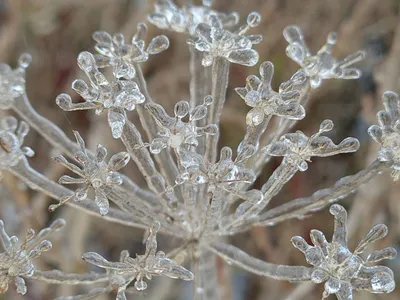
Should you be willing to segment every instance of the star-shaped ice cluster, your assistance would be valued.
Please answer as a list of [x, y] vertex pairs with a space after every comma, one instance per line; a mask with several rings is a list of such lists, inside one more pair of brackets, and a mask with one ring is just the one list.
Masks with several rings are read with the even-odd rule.
[[61, 94], [56, 98], [56, 102], [63, 110], [68, 111], [95, 109], [96, 114], [100, 114], [107, 109], [108, 117], [108, 122], [114, 138], [120, 138], [122, 134], [123, 128], [126, 122], [125, 110], [130, 111], [135, 110], [135, 105], [145, 102], [145, 97], [140, 91], [136, 82], [129, 80], [116, 79], [109, 82], [102, 73], [98, 69], [95, 57], [90, 52], [81, 52], [78, 57], [78, 65], [86, 74], [91, 85], [80, 79], [73, 81], [72, 88], [86, 101], [81, 103], [72, 103], [71, 97], [67, 94]]
[[321, 124], [318, 132], [308, 138], [303, 132], [299, 131], [283, 135], [277, 142], [274, 142], [262, 149], [269, 155], [274, 156], [284, 156], [287, 160], [289, 162], [296, 165], [300, 171], [304, 171], [308, 169], [307, 161], [310, 161], [311, 157], [315, 156], [320, 157], [325, 157], [335, 155], [341, 153], [349, 153], [357, 151], [359, 147], [359, 142], [357, 139], [349, 137], [345, 139], [337, 145], [329, 138], [325, 136], [321, 136], [322, 133], [330, 131], [333, 129], [333, 122], [330, 120], [324, 120]]
[[237, 31], [233, 32], [227, 30], [223, 28], [223, 24], [217, 15], [210, 15], [207, 23], [200, 23], [195, 29], [197, 39], [193, 40], [192, 39], [188, 40], [188, 43], [193, 44], [196, 50], [204, 53], [202, 64], [204, 67], [211, 66], [215, 58], [222, 57], [230, 62], [247, 66], [253, 66], [258, 62], [259, 54], [252, 48], [253, 44], [257, 44], [261, 42], [263, 36], [259, 35], [245, 35], [250, 28], [258, 26], [261, 20], [261, 16], [258, 13], [254, 12], [249, 14], [247, 21], [247, 25], [241, 26]]
[[32, 262], [32, 260], [39, 257], [44, 252], [49, 251], [52, 247], [51, 242], [45, 239], [52, 233], [64, 227], [65, 223], [64, 219], [57, 219], [49, 227], [42, 230], [36, 235], [33, 229], [29, 229], [23, 242], [21, 244], [16, 236], [10, 236], [5, 232], [3, 220], [0, 220], [0, 244], [5, 252], [0, 252], [0, 294], [5, 293], [8, 289], [10, 284], [14, 282], [17, 292], [22, 295], [26, 294], [27, 290], [23, 277], [28, 278], [34, 275], [36, 269]]
[[311, 280], [316, 283], [320, 283], [326, 281], [323, 298], [327, 297], [331, 294], [335, 294], [339, 300], [349, 300], [353, 299], [352, 290], [365, 290], [372, 293], [390, 293], [395, 287], [395, 283], [393, 273], [388, 267], [382, 266], [373, 266], [370, 264], [386, 259], [393, 259], [397, 254], [395, 249], [390, 247], [373, 251], [365, 260], [361, 255], [368, 245], [386, 236], [388, 231], [386, 225], [380, 224], [373, 227], [364, 239], [360, 241], [353, 253], [348, 249], [347, 242], [347, 211], [341, 206], [336, 204], [330, 207], [330, 212], [335, 218], [334, 234], [331, 242], [327, 241], [323, 233], [317, 230], [312, 230], [310, 235], [313, 246], [309, 245], [302, 237], [296, 236], [292, 238], [292, 244], [298, 249], [303, 252], [308, 263], [314, 266], [311, 276]]
[[247, 78], [245, 87], [240, 87], [235, 89], [236, 93], [252, 108], [248, 113], [246, 117], [246, 123], [250, 126], [257, 126], [263, 121], [265, 117], [275, 115], [284, 118], [298, 120], [304, 118], [305, 112], [303, 106], [298, 103], [298, 99], [300, 96], [300, 92], [292, 87], [304, 83], [306, 77], [304, 72], [300, 71], [293, 75], [290, 80], [281, 84], [279, 88], [279, 92], [275, 92], [271, 87], [271, 83], [274, 71], [274, 67], [272, 63], [267, 61], [262, 63], [260, 66], [259, 71], [261, 79], [254, 75], [251, 75]]
[[303, 34], [298, 26], [289, 26], [285, 28], [283, 33], [284, 37], [289, 44], [286, 49], [286, 55], [301, 66], [301, 67], [310, 79], [311, 88], [315, 88], [319, 87], [324, 79], [336, 78], [345, 79], [358, 79], [361, 75], [361, 71], [351, 67], [354, 63], [362, 60], [365, 56], [365, 51], [360, 51], [356, 52], [346, 57], [342, 60], [338, 60], [332, 56], [332, 49], [336, 41], [336, 33], [329, 33], [326, 44], [314, 55], [311, 54], [304, 40]]
[[398, 94], [388, 91], [383, 94], [383, 100], [384, 110], [378, 111], [377, 117], [379, 125], [373, 125], [369, 128], [368, 132], [374, 140], [380, 144], [381, 148], [378, 154], [378, 159], [382, 161], [390, 162], [393, 170], [391, 176], [397, 181], [400, 177], [400, 100]]
[[112, 280], [112, 284], [117, 287], [117, 300], [126, 300], [125, 292], [128, 286], [135, 280], [134, 287], [139, 291], [144, 291], [147, 287], [146, 279], [151, 280], [153, 276], [166, 276], [170, 278], [186, 280], [193, 280], [194, 276], [191, 272], [167, 257], [165, 253], [161, 251], [157, 251], [157, 244], [156, 235], [160, 225], [157, 223], [150, 229], [150, 233], [146, 241], [146, 250], [144, 255], [136, 255], [136, 258], [129, 257], [129, 252], [125, 250], [121, 252], [120, 258], [120, 262], [110, 262], [95, 252], [88, 252], [83, 255], [83, 259], [87, 262], [102, 268], [106, 269]]
[[176, 5], [172, 0], [158, 0], [155, 4], [155, 11], [148, 16], [148, 20], [158, 28], [171, 30], [177, 32], [185, 32], [192, 36], [196, 34], [196, 28], [199, 23], [207, 23], [210, 15], [216, 15], [222, 23], [224, 27], [229, 27], [237, 24], [239, 17], [237, 13], [229, 13], [229, 14], [218, 12], [210, 8], [211, 1], [203, 0], [203, 5], [199, 6], [188, 4], [185, 5], [181, 8]]
[[29, 133], [29, 126], [23, 121], [18, 123], [17, 119], [11, 116], [7, 116], [2, 118], [0, 122], [0, 170], [8, 168], [17, 165], [21, 158], [25, 156], [31, 157], [35, 154], [31, 148], [23, 146], [25, 136]]
[[0, 65], [0, 109], [4, 110], [9, 109], [13, 106], [15, 99], [25, 93], [25, 71], [31, 62], [32, 58], [29, 54], [25, 53], [20, 56], [18, 60], [18, 66], [16, 69], [12, 69], [9, 65], [2, 63]]
[[138, 64], [147, 61], [150, 55], [155, 55], [169, 48], [169, 41], [167, 37], [163, 35], [155, 36], [150, 42], [145, 50], [145, 36], [147, 32], [147, 26], [143, 23], [138, 23], [137, 30], [130, 43], [126, 43], [125, 39], [122, 33], [118, 33], [112, 36], [108, 33], [104, 31], [98, 31], [93, 34], [93, 38], [96, 42], [95, 49], [99, 54], [95, 55], [96, 64], [99, 68], [112, 67], [114, 75], [117, 78], [133, 79], [135, 75], [135, 64]]
[[[195, 122], [206, 117], [207, 113], [207, 106], [212, 104], [212, 96], [207, 96], [202, 104], [190, 109], [190, 104], [186, 101], [178, 101], [174, 107], [174, 117], [169, 116], [161, 105], [154, 103], [149, 103], [145, 105], [161, 129], [158, 133], [159, 136], [153, 139], [150, 144], [150, 151], [155, 154], [160, 153], [162, 149], [169, 147], [178, 150], [183, 147], [185, 148], [198, 145], [198, 138], [205, 135], [215, 135], [218, 131], [216, 124], [210, 124], [203, 127], [196, 127]], [[187, 121], [181, 120], [186, 117], [188, 117]]]
[[62, 155], [54, 157], [56, 161], [62, 164], [71, 171], [79, 176], [79, 178], [74, 178], [64, 174], [59, 180], [59, 183], [64, 184], [84, 184], [84, 187], [79, 188], [71, 195], [63, 197], [58, 204], [54, 204], [49, 207], [49, 211], [53, 211], [60, 206], [71, 199], [78, 201], [84, 201], [87, 197], [88, 191], [91, 187], [95, 193], [95, 202], [99, 209], [101, 215], [107, 215], [109, 208], [109, 203], [107, 195], [103, 189], [106, 186], [122, 184], [122, 177], [115, 172], [126, 166], [130, 159], [128, 152], [120, 152], [112, 156], [107, 164], [106, 162], [107, 150], [104, 146], [99, 144], [94, 158], [90, 157], [87, 153], [84, 141], [78, 132], [74, 130], [74, 135], [81, 150], [74, 154], [76, 159], [82, 167], [79, 167], [69, 162]]

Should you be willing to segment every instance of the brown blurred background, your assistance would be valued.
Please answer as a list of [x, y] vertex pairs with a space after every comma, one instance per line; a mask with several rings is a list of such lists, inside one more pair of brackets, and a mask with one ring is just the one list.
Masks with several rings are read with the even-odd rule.
[[[307, 133], [314, 133], [321, 121], [328, 118], [333, 120], [336, 126], [331, 136], [336, 142], [348, 136], [358, 137], [362, 147], [356, 154], [314, 159], [307, 172], [298, 174], [271, 203], [271, 207], [298, 197], [311, 195], [315, 190], [329, 186], [343, 176], [357, 172], [376, 157], [376, 147], [367, 134], [367, 128], [375, 122], [375, 115], [381, 106], [381, 93], [387, 89], [400, 93], [400, 35], [399, 0], [215, 0], [214, 8], [223, 11], [238, 11], [243, 19], [252, 11], [259, 11], [263, 17], [263, 23], [253, 31], [264, 35], [264, 41], [255, 47], [260, 55], [260, 61], [271, 60], [275, 66], [273, 85], [276, 89], [296, 71], [297, 67], [285, 54], [286, 43], [281, 33], [286, 25], [296, 24], [301, 27], [311, 50], [315, 52], [324, 44], [328, 33], [335, 30], [338, 34], [338, 42], [334, 50], [335, 55], [341, 58], [359, 49], [366, 49], [368, 57], [360, 66], [364, 74], [361, 79], [352, 81], [327, 81], [312, 95], [305, 120], [298, 123], [298, 128]], [[63, 113], [55, 103], [55, 97], [62, 92], [68, 92], [79, 102], [79, 97], [71, 91], [71, 83], [76, 77], [85, 79], [76, 64], [77, 53], [84, 50], [93, 51], [92, 32], [101, 29], [111, 33], [122, 32], [130, 40], [138, 22], [146, 20], [146, 14], [152, 11], [154, 0], [0, 0], [0, 60], [14, 66], [20, 53], [29, 52], [34, 57], [27, 73], [27, 93], [34, 108], [62, 128], [71, 136], [72, 129], [78, 129], [92, 149], [99, 143], [106, 145], [111, 153], [122, 150], [121, 143], [112, 139], [104, 116], [96, 116], [91, 112]], [[83, 252], [96, 251], [111, 259], [117, 259], [121, 250], [130, 249], [131, 253], [143, 253], [142, 231], [109, 224], [64, 207], [49, 216], [47, 209], [51, 199], [31, 191], [8, 175], [0, 186], [0, 218], [5, 221], [7, 231], [14, 234], [22, 234], [28, 226], [38, 230], [57, 216], [67, 219], [67, 227], [59, 234], [53, 250], [37, 265], [43, 269], [59, 268], [67, 272], [83, 272], [89, 270], [80, 258]], [[386, 223], [390, 230], [389, 236], [375, 246], [381, 248], [390, 245], [398, 248], [400, 235], [400, 185], [392, 182], [388, 174], [384, 174], [366, 186], [357, 194], [340, 201], [349, 211], [350, 227], [352, 246], [362, 238], [375, 223]], [[319, 228], [331, 238], [333, 219], [326, 210], [302, 221], [292, 220], [272, 228], [255, 228], [250, 232], [232, 238], [231, 242], [254, 256], [274, 263], [305, 264], [302, 254], [291, 246], [290, 239], [293, 235], [308, 236], [310, 229]], [[170, 109], [176, 101], [189, 98], [189, 55], [185, 36], [170, 32], [162, 32], [170, 38], [170, 48], [161, 54], [153, 57], [143, 66], [152, 98]], [[321, 299], [323, 285], [305, 284], [298, 285], [262, 278], [221, 264], [220, 280], [225, 290], [225, 299], [246, 300], [274, 300]], [[245, 131], [245, 116], [248, 108], [232, 89], [244, 85], [248, 74], [258, 74], [258, 69], [232, 65], [227, 101], [221, 126], [222, 144], [236, 148]], [[30, 164], [56, 181], [65, 171], [49, 159], [52, 149], [36, 132], [32, 131], [25, 142], [37, 152]], [[155, 280], [145, 295], [132, 296], [132, 299], [190, 299], [190, 285], [170, 280]], [[80, 287], [51, 286], [29, 281], [27, 299], [53, 299], [57, 296], [73, 295], [86, 290]], [[400, 299], [398, 290], [389, 295], [356, 294], [354, 299]], [[280, 161], [273, 160], [256, 183], [262, 185]], [[174, 246], [174, 242], [159, 236], [160, 248], [166, 252]], [[134, 165], [130, 164], [127, 171], [137, 182], [144, 184]], [[21, 299], [11, 288], [7, 295], [0, 295], [1, 300]], [[400, 260], [388, 262], [400, 278]], [[156, 27], [149, 25], [148, 38], [161, 33]]]

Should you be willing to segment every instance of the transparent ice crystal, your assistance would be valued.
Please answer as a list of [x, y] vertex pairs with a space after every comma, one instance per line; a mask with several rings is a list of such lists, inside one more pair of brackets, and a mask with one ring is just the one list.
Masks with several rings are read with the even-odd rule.
[[65, 221], [62, 219], [57, 219], [49, 227], [42, 230], [36, 235], [33, 229], [28, 230], [23, 243], [20, 243], [18, 238], [14, 236], [9, 237], [5, 231], [3, 221], [0, 219], [0, 244], [5, 252], [0, 252], [0, 294], [4, 293], [9, 289], [9, 284], [13, 282], [15, 283], [17, 292], [22, 295], [26, 294], [27, 290], [23, 277], [31, 277], [35, 272], [35, 268], [32, 262], [32, 259], [38, 258], [42, 253], [50, 250], [52, 246], [51, 241], [45, 240], [52, 232], [60, 230], [65, 225]]
[[235, 160], [232, 159], [232, 149], [228, 147], [223, 147], [220, 152], [220, 160], [213, 164], [206, 164], [203, 157], [196, 153], [188, 151], [181, 151], [179, 157], [183, 169], [178, 175], [176, 179], [176, 184], [179, 185], [188, 182], [195, 185], [208, 184], [208, 190], [211, 191], [218, 188], [238, 196], [243, 199], [251, 202], [255, 202], [261, 200], [262, 196], [261, 192], [257, 190], [244, 191], [239, 188], [241, 183], [251, 183], [255, 179], [255, 175], [253, 171], [243, 166], [242, 162], [255, 153], [254, 147], [249, 146], [237, 156]]
[[235, 89], [236, 93], [252, 108], [248, 113], [246, 117], [246, 123], [250, 126], [257, 126], [263, 121], [265, 117], [275, 115], [284, 118], [298, 120], [304, 118], [305, 112], [303, 106], [298, 103], [298, 99], [300, 96], [300, 92], [292, 88], [305, 82], [306, 77], [303, 71], [299, 71], [294, 74], [290, 80], [281, 84], [279, 88], [279, 92], [272, 91], [271, 83], [274, 71], [274, 67], [272, 63], [267, 61], [262, 63], [259, 68], [261, 79], [254, 75], [251, 75], [247, 78], [245, 87], [240, 87]]
[[74, 134], [80, 149], [75, 155], [76, 160], [81, 164], [82, 168], [70, 163], [61, 155], [54, 157], [54, 159], [79, 176], [79, 178], [75, 178], [65, 175], [59, 179], [59, 183], [64, 184], [84, 184], [84, 187], [77, 189], [72, 195], [66, 196], [57, 204], [54, 204], [49, 207], [49, 210], [53, 211], [60, 206], [69, 200], [81, 201], [86, 199], [90, 187], [95, 191], [95, 202], [99, 209], [101, 215], [107, 215], [109, 208], [109, 203], [107, 195], [103, 189], [106, 186], [122, 184], [122, 177], [115, 172], [126, 166], [130, 159], [128, 152], [120, 152], [112, 156], [107, 164], [105, 161], [107, 154], [107, 149], [103, 146], [99, 144], [94, 158], [89, 157], [86, 150], [84, 141], [78, 132], [74, 130]]
[[156, 235], [160, 225], [157, 223], [150, 228], [150, 233], [145, 243], [146, 245], [146, 250], [144, 255], [136, 255], [136, 258], [131, 258], [127, 250], [122, 251], [121, 253], [119, 262], [110, 262], [95, 252], [88, 252], [83, 255], [83, 259], [87, 262], [102, 268], [106, 269], [113, 279], [112, 282], [114, 286], [118, 285], [117, 300], [126, 300], [125, 291], [128, 285], [135, 281], [134, 286], [136, 290], [141, 291], [145, 290], [147, 286], [145, 279], [151, 280], [153, 276], [166, 276], [170, 278], [186, 280], [193, 280], [194, 276], [191, 272], [186, 269], [167, 257], [165, 253], [161, 251], [157, 251], [157, 244]]
[[136, 82], [128, 80], [117, 79], [109, 82], [99, 70], [94, 56], [90, 53], [85, 51], [79, 54], [78, 59], [78, 65], [86, 74], [90, 82], [90, 87], [85, 81], [78, 79], [73, 82], [72, 87], [85, 101], [81, 103], [72, 103], [71, 97], [67, 94], [61, 94], [56, 98], [56, 102], [63, 110], [68, 111], [95, 109], [97, 115], [106, 110], [108, 113], [108, 121], [114, 138], [121, 138], [123, 128], [126, 122], [125, 110], [131, 111], [135, 109], [135, 105], [145, 102], [145, 97], [140, 91]]
[[395, 282], [393, 276], [393, 272], [388, 268], [384, 266], [371, 266], [372, 263], [380, 261], [384, 259], [393, 259], [396, 255], [396, 250], [392, 247], [374, 251], [365, 259], [360, 256], [368, 245], [386, 236], [388, 231], [386, 225], [380, 224], [373, 227], [367, 235], [358, 245], [353, 253], [348, 249], [347, 242], [347, 211], [341, 206], [337, 204], [330, 207], [330, 212], [335, 218], [334, 232], [332, 240], [329, 244], [323, 233], [317, 230], [312, 230], [310, 235], [313, 246], [310, 246], [301, 236], [296, 236], [292, 238], [292, 244], [304, 254], [308, 263], [314, 266], [311, 276], [311, 280], [316, 283], [320, 283], [326, 281], [323, 298], [327, 297], [331, 294], [335, 294], [339, 300], [349, 300], [353, 299], [352, 290], [365, 290], [372, 293], [390, 293], [395, 287]]
[[349, 153], [357, 151], [359, 147], [359, 142], [357, 139], [349, 137], [345, 139], [338, 145], [334, 144], [332, 140], [325, 136], [321, 136], [322, 133], [333, 130], [333, 122], [330, 120], [324, 120], [321, 124], [318, 132], [308, 138], [303, 132], [299, 131], [283, 135], [279, 141], [272, 143], [264, 148], [263, 151], [272, 156], [284, 156], [287, 160], [287, 161], [296, 165], [300, 171], [304, 171], [308, 169], [307, 161], [310, 161], [312, 156], [325, 157], [335, 155], [341, 153]]
[[29, 54], [25, 53], [20, 56], [18, 60], [18, 66], [16, 69], [12, 69], [9, 65], [2, 63], [0, 65], [0, 109], [4, 110], [9, 109], [13, 106], [15, 99], [25, 93], [25, 71], [31, 62], [32, 58]]
[[241, 26], [237, 31], [233, 32], [224, 29], [221, 20], [215, 15], [210, 15], [208, 23], [200, 23], [196, 28], [196, 40], [188, 40], [188, 43], [193, 44], [197, 50], [204, 53], [204, 57], [201, 64], [206, 67], [211, 66], [215, 58], [222, 57], [233, 63], [249, 66], [253, 66], [258, 62], [259, 54], [252, 48], [253, 44], [257, 44], [261, 42], [263, 36], [259, 35], [245, 35], [250, 28], [258, 26], [261, 20], [261, 16], [258, 13], [254, 12], [249, 14], [247, 21], [247, 25]]
[[115, 77], [118, 78], [133, 79], [135, 75], [135, 64], [141, 63], [148, 60], [149, 55], [157, 54], [165, 50], [169, 47], [169, 41], [167, 37], [163, 35], [157, 36], [153, 38], [146, 49], [144, 40], [147, 30], [147, 26], [143, 23], [139, 23], [137, 27], [137, 32], [133, 37], [131, 43], [126, 43], [123, 34], [119, 33], [112, 36], [108, 33], [104, 31], [98, 31], [93, 34], [93, 38], [96, 42], [95, 49], [99, 54], [94, 56], [98, 67], [101, 68], [108, 67], [112, 67]]
[[5, 169], [17, 165], [20, 159], [25, 156], [31, 157], [35, 154], [31, 148], [22, 146], [25, 138], [29, 131], [29, 126], [23, 121], [19, 122], [13, 116], [7, 116], [2, 118], [0, 122], [0, 169]]
[[289, 44], [286, 49], [286, 52], [289, 58], [298, 63], [310, 79], [311, 88], [315, 88], [319, 87], [324, 79], [334, 78], [347, 79], [358, 79], [361, 75], [361, 71], [355, 68], [349, 67], [361, 60], [365, 57], [365, 51], [359, 51], [352, 54], [339, 61], [332, 56], [332, 49], [337, 40], [335, 32], [328, 35], [326, 44], [318, 51], [316, 55], [311, 54], [304, 40], [303, 34], [298, 26], [289, 26], [285, 28], [283, 33], [284, 37]]
[[216, 15], [223, 25], [225, 27], [229, 27], [237, 24], [239, 17], [237, 13], [230, 13], [228, 14], [215, 11], [210, 8], [211, 2], [204, 0], [202, 6], [198, 6], [186, 4], [181, 8], [174, 4], [174, 2], [170, 0], [158, 0], [155, 4], [155, 11], [148, 16], [148, 20], [159, 28], [171, 30], [177, 32], [183, 32], [188, 33], [192, 36], [196, 34], [196, 28], [199, 23], [207, 23], [210, 15]]
[[[202, 104], [190, 109], [190, 104], [186, 101], [181, 101], [177, 102], [174, 108], [174, 117], [169, 116], [161, 105], [154, 103], [149, 103], [145, 105], [161, 129], [158, 133], [159, 137], [153, 139], [150, 144], [150, 151], [155, 154], [160, 153], [162, 149], [170, 147], [179, 151], [180, 147], [194, 146], [198, 146], [198, 137], [206, 135], [215, 135], [218, 131], [218, 127], [214, 124], [210, 124], [203, 127], [199, 127], [195, 126], [195, 122], [206, 117], [207, 113], [207, 106], [212, 104], [212, 96], [206, 96]], [[182, 119], [188, 116], [188, 121], [186, 122], [182, 120]]]
[[384, 110], [379, 111], [377, 115], [379, 125], [372, 125], [368, 131], [372, 138], [382, 146], [378, 154], [378, 160], [391, 162], [393, 170], [391, 176], [397, 181], [400, 177], [400, 100], [398, 94], [388, 91], [383, 94], [383, 100]]

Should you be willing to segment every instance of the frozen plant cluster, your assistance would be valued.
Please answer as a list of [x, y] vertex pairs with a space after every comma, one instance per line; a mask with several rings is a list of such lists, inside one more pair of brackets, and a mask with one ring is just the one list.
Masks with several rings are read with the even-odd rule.
[[[279, 280], [325, 282], [324, 298], [334, 293], [341, 300], [352, 300], [354, 291], [363, 290], [373, 293], [389, 293], [395, 289], [394, 273], [389, 268], [373, 263], [396, 257], [394, 248], [373, 251], [366, 259], [362, 254], [367, 245], [385, 236], [388, 230], [385, 225], [376, 225], [351, 253], [347, 245], [347, 212], [341, 205], [334, 204], [329, 208], [336, 221], [332, 241], [328, 242], [321, 231], [311, 230], [311, 246], [301, 237], [292, 237], [293, 246], [303, 252], [309, 266], [281, 265], [259, 260], [227, 242], [229, 237], [257, 226], [271, 226], [292, 218], [302, 218], [343, 198], [386, 169], [393, 169], [392, 176], [396, 181], [400, 176], [400, 99], [394, 92], [383, 94], [384, 110], [378, 113], [378, 125], [371, 126], [368, 133], [382, 146], [375, 162], [360, 172], [341, 179], [333, 186], [308, 198], [295, 199], [272, 209], [268, 208], [269, 203], [296, 173], [306, 171], [313, 157], [323, 157], [358, 151], [358, 139], [348, 137], [336, 145], [325, 133], [333, 130], [333, 121], [323, 120], [317, 132], [309, 137], [300, 131], [289, 133], [295, 122], [305, 118], [308, 96], [327, 79], [358, 79], [362, 73], [353, 65], [364, 57], [362, 50], [341, 60], [332, 56], [332, 49], [336, 41], [335, 33], [329, 34], [326, 44], [315, 54], [310, 53], [299, 26], [287, 26], [282, 34], [288, 43], [286, 53], [300, 68], [275, 91], [270, 87], [275, 67], [271, 62], [261, 62], [258, 75], [250, 75], [242, 87], [236, 87], [237, 101], [243, 101], [250, 107], [245, 121], [247, 130], [236, 150], [225, 146], [218, 152], [219, 124], [227, 93], [230, 65], [255, 66], [260, 58], [255, 47], [263, 39], [256, 29], [262, 20], [259, 13], [251, 11], [243, 25], [239, 25], [239, 14], [218, 12], [211, 7], [211, 1], [203, 0], [202, 6], [186, 5], [180, 8], [170, 0], [158, 0], [147, 21], [158, 27], [185, 35], [190, 53], [190, 99], [176, 102], [172, 115], [167, 113], [163, 106], [150, 96], [141, 67], [150, 57], [168, 49], [169, 41], [165, 35], [156, 36], [145, 45], [147, 25], [140, 23], [131, 41], [119, 33], [112, 35], [102, 31], [93, 33], [96, 53], [85, 51], [79, 54], [77, 62], [88, 80], [76, 79], [71, 88], [83, 98], [84, 102], [74, 103], [70, 95], [61, 93], [55, 101], [63, 111], [94, 110], [96, 114], [106, 113], [113, 138], [121, 141], [127, 150], [107, 157], [107, 149], [101, 144], [91, 153], [78, 131], [73, 133], [77, 142], [70, 140], [62, 130], [34, 110], [25, 91], [25, 71], [31, 60], [29, 54], [23, 54], [16, 69], [0, 64], [0, 109], [13, 111], [22, 121], [10, 116], [2, 117], [0, 124], [0, 172], [10, 172], [30, 187], [46, 194], [57, 202], [49, 207], [50, 212], [66, 204], [111, 222], [148, 230], [144, 254], [132, 257], [123, 249], [119, 261], [113, 262], [94, 252], [81, 253], [86, 262], [106, 270], [98, 273], [67, 273], [60, 270], [41, 271], [31, 261], [52, 247], [46, 238], [65, 224], [59, 220], [37, 234], [29, 230], [22, 244], [16, 236], [8, 237], [0, 220], [0, 293], [5, 293], [13, 282], [19, 294], [27, 293], [25, 279], [61, 284], [98, 284], [85, 294], [62, 296], [59, 300], [93, 299], [102, 294], [115, 292], [117, 300], [126, 300], [128, 295], [145, 291], [152, 276], [164, 276], [176, 279], [194, 281], [193, 297], [198, 300], [220, 299], [215, 256], [255, 274]], [[55, 183], [29, 165], [28, 158], [35, 153], [23, 143], [30, 126], [62, 154], [53, 158], [78, 177], [63, 176]], [[253, 188], [253, 184], [271, 157], [282, 157], [281, 163], [259, 189]], [[147, 183], [147, 188], [141, 187], [119, 171], [135, 163]], [[177, 248], [168, 254], [157, 248], [156, 233], [172, 236]], [[278, 118], [280, 125], [272, 135], [265, 135], [268, 125]], [[142, 133], [129, 118], [132, 112], [139, 116]], [[63, 185], [75, 185], [72, 190]]]

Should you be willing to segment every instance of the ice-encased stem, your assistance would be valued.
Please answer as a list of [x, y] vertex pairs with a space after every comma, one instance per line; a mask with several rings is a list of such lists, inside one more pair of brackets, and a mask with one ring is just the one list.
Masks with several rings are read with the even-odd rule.
[[[69, 158], [75, 159], [75, 153], [81, 150], [75, 142], [70, 140], [60, 128], [53, 123], [36, 112], [30, 103], [26, 94], [24, 94], [15, 100], [13, 107], [14, 111], [43, 137], [54, 147], [58, 150], [63, 151]], [[128, 177], [120, 173], [124, 181], [124, 185], [138, 197], [147, 200], [154, 200], [154, 194], [142, 189]], [[95, 156], [88, 150], [86, 150], [90, 158]]]
[[262, 135], [265, 131], [267, 128], [272, 116], [270, 115], [264, 118], [264, 119], [260, 124], [255, 126], [251, 125], [247, 126], [246, 132], [244, 137], [238, 148], [238, 153], [240, 153], [245, 146], [249, 145], [253, 146], [257, 149], [258, 149], [260, 140]]
[[264, 225], [270, 226], [288, 219], [301, 217], [310, 212], [319, 210], [327, 205], [344, 198], [356, 190], [357, 188], [366, 183], [383, 171], [388, 167], [387, 162], [383, 162], [376, 160], [366, 168], [353, 175], [347, 176], [340, 179], [331, 187], [317, 191], [309, 197], [295, 199], [261, 214], [255, 226]]
[[[168, 184], [173, 185], [178, 172], [177, 166], [171, 154], [169, 147], [155, 156], [155, 158], [160, 168], [160, 171], [167, 180]], [[147, 135], [150, 142], [158, 135], [158, 131], [157, 124], [154, 120], [152, 116], [146, 110], [143, 105], [137, 105], [136, 109], [138, 113], [141, 124]], [[153, 101], [148, 91], [146, 82], [140, 65], [135, 65], [136, 77], [137, 83], [141, 92], [145, 98], [145, 103], [152, 103]]]
[[89, 273], [83, 274], [69, 273], [65, 273], [59, 270], [44, 271], [36, 270], [35, 271], [34, 275], [27, 278], [30, 278], [52, 284], [59, 284], [76, 285], [85, 284], [83, 285], [105, 282], [109, 281], [109, 277], [107, 274]]
[[[226, 93], [228, 85], [230, 64], [226, 59], [221, 57], [214, 58], [214, 61], [212, 67], [212, 93], [213, 101], [212, 105], [210, 105], [207, 123], [210, 124], [219, 124], [222, 111], [226, 98]], [[211, 163], [215, 163], [216, 159], [218, 148], [219, 133], [213, 135], [208, 135], [206, 139], [206, 148], [205, 161]]]
[[[190, 55], [190, 73], [191, 77], [190, 82], [190, 108], [192, 109], [197, 106], [203, 103], [204, 99], [208, 92], [209, 86], [208, 73], [208, 69], [202, 66], [203, 53], [195, 49], [194, 45], [189, 45]], [[206, 139], [202, 138], [198, 140], [199, 145], [196, 148], [197, 153], [201, 154], [205, 154], [205, 140]], [[196, 122], [196, 126], [201, 127], [206, 126], [206, 118], [202, 118]]]
[[[50, 180], [30, 167], [26, 159], [23, 157], [17, 165], [8, 169], [7, 170], [22, 180], [31, 188], [42, 192], [54, 199], [60, 201], [65, 196], [73, 195], [72, 191]], [[87, 199], [79, 202], [69, 201], [66, 204], [82, 210], [91, 215], [102, 218], [111, 222], [122, 224], [128, 226], [146, 229], [149, 227], [141, 223], [141, 220], [136, 220], [134, 214], [124, 212], [110, 207], [108, 214], [102, 217], [98, 212], [98, 208], [94, 201]]]
[[278, 280], [297, 281], [307, 281], [311, 280], [311, 276], [312, 268], [309, 268], [301, 266], [297, 266], [279, 265], [266, 262], [249, 255], [240, 249], [232, 245], [226, 244], [222, 242], [215, 242], [209, 246], [210, 250], [211, 250], [230, 264], [232, 264], [245, 270], [258, 275], [273, 278]]
[[199, 258], [194, 264], [195, 275], [194, 284], [194, 300], [220, 300], [218, 281], [216, 261], [216, 257], [214, 253], [207, 249], [200, 249], [200, 253]]

